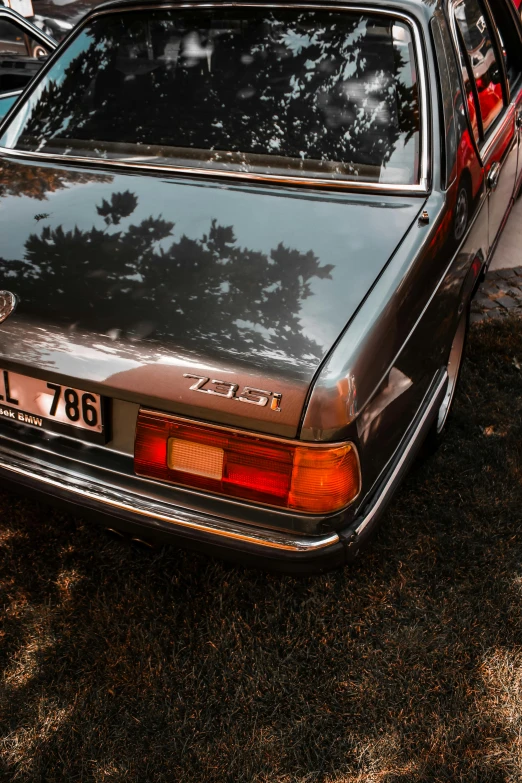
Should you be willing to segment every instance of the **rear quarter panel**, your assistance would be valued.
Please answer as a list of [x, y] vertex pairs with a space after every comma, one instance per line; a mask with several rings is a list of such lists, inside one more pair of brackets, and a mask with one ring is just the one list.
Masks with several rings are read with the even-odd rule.
[[[427, 22], [425, 32], [431, 101], [432, 192], [425, 205], [429, 223], [414, 223], [381, 277], [324, 365], [315, 383], [303, 421], [301, 437], [306, 440], [338, 440], [350, 438], [356, 441], [360, 450], [363, 486], [359, 508], [398, 448], [437, 373], [446, 365], [459, 314], [469, 301], [479, 270], [488, 257], [488, 230], [483, 173], [470, 140], [456, 67], [448, 68], [444, 53], [434, 51]], [[462, 181], [470, 180], [472, 207], [469, 230], [460, 245], [454, 240], [453, 227], [456, 199]], [[441, 83], [449, 85], [452, 93], [442, 95], [439, 91]], [[452, 107], [449, 118], [442, 115], [442, 105]], [[445, 79], [440, 79], [440, 68], [446, 69]]]

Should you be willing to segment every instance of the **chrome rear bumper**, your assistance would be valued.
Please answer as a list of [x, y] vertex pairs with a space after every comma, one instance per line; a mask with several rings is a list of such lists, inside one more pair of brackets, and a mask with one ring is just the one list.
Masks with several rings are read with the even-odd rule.
[[197, 513], [174, 507], [169, 504], [151, 500], [127, 491], [123, 492], [120, 487], [97, 483], [83, 476], [11, 455], [0, 449], [0, 471], [10, 473], [19, 479], [23, 478], [38, 485], [40, 489], [54, 495], [56, 490], [66, 493], [71, 499], [75, 498], [79, 505], [91, 501], [113, 512], [123, 511], [144, 518], [149, 522], [167, 523], [175, 527], [190, 529], [211, 535], [268, 548], [290, 552], [309, 552], [331, 546], [339, 541], [338, 535], [333, 533], [320, 537], [300, 537], [279, 531], [265, 530], [223, 519]]
[[255, 565], [288, 572], [307, 573], [326, 570], [342, 565], [353, 558], [378, 521], [411, 463], [437, 413], [446, 388], [447, 374], [444, 370], [434, 381], [425, 401], [378, 485], [371, 492], [348, 528], [315, 536], [308, 536], [256, 526], [180, 507], [172, 503], [145, 496], [130, 486], [124, 486], [117, 481], [118, 474], [105, 470], [80, 471], [79, 464], [71, 462], [66, 468], [50, 464], [39, 457], [37, 452], [22, 454], [0, 437], [0, 477], [3, 481], [49, 497], [77, 513], [91, 513], [107, 527], [117, 527], [137, 537], [177, 543], [183, 546], [247, 565]]

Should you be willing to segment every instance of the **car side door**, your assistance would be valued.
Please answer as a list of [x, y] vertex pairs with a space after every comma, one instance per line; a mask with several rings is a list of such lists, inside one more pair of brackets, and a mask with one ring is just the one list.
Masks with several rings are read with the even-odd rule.
[[522, 24], [518, 15], [513, 9], [511, 3], [498, 2], [490, 6], [492, 15], [498, 35], [510, 98], [510, 104], [514, 111], [515, 117], [515, 132], [518, 148], [518, 159], [517, 172], [514, 196], [516, 196], [522, 184], [522, 50]]
[[[510, 84], [507, 80], [505, 54], [497, 28], [485, 0], [456, 0], [452, 6], [452, 22], [457, 46], [460, 53], [462, 74], [467, 100], [468, 112], [475, 142], [485, 172], [488, 202], [488, 246], [492, 248], [510, 208], [515, 187], [518, 153], [518, 132], [516, 126], [518, 103], [511, 100]], [[517, 65], [512, 72], [512, 83], [516, 83], [515, 71], [520, 72]]]

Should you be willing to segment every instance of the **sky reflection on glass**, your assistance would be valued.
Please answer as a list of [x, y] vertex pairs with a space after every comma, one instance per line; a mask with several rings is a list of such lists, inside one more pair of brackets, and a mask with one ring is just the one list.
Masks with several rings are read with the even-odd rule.
[[112, 14], [95, 19], [72, 41], [31, 98], [19, 112], [1, 144], [25, 150], [117, 159], [146, 159], [183, 166], [245, 171], [411, 184], [418, 181], [419, 120], [413, 46], [408, 26], [390, 17], [343, 12], [251, 8], [193, 9]]

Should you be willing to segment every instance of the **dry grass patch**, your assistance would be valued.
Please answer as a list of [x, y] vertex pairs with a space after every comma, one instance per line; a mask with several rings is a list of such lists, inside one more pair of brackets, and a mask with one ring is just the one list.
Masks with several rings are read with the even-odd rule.
[[356, 567], [306, 580], [240, 569], [172, 549], [151, 552], [120, 544], [81, 520], [7, 494], [1, 496], [0, 577], [4, 611], [0, 655], [3, 676], [0, 703], [3, 742], [0, 778], [35, 783], [104, 781], [311, 783], [405, 783], [411, 781], [489, 783], [521, 780], [522, 676], [522, 371], [522, 323], [509, 321], [475, 327], [448, 439], [436, 456], [415, 469], [398, 495], [373, 546]]

